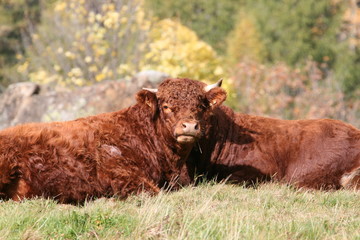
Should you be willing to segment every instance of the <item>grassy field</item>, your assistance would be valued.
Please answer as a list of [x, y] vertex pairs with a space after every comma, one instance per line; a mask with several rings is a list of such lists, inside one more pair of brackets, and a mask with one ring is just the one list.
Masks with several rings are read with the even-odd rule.
[[7, 202], [0, 202], [0, 239], [220, 239], [350, 239], [360, 239], [360, 192], [348, 191], [340, 191], [330, 192], [295, 190], [289, 187], [272, 183], [261, 185], [257, 188], [245, 188], [240, 186], [206, 183], [196, 187], [187, 187], [177, 192], [163, 193], [155, 197], [151, 197], [144, 195], [132, 197], [125, 201], [114, 199], [100, 199], [88, 202], [84, 206], [62, 205], [50, 200], [28, 200], [21, 203]]

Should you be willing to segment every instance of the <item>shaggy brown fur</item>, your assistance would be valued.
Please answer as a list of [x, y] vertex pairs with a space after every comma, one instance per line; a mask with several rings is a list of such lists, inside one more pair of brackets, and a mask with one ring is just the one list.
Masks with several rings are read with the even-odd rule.
[[[227, 178], [231, 181], [241, 183], [246, 182], [250, 183], [273, 179], [300, 187], [319, 189], [338, 189], [344, 187], [360, 189], [360, 131], [354, 127], [340, 121], [327, 119], [309, 120], [284, 120], [234, 113], [229, 107], [221, 106], [215, 110], [209, 122], [211, 126], [208, 133], [199, 142], [199, 150], [194, 149], [187, 164], [189, 176], [193, 176], [195, 170], [199, 175], [203, 174], [211, 178], [216, 177], [219, 181]], [[184, 177], [185, 183], [190, 180]]]
[[208, 91], [204, 90], [205, 84], [186, 79], [168, 79], [161, 84], [157, 93], [146, 90], [137, 93], [137, 104], [126, 109], [112, 113], [108, 113], [67, 122], [39, 123], [22, 125], [0, 131], [0, 197], [4, 199], [20, 200], [37, 196], [54, 198], [63, 203], [74, 203], [81, 202], [88, 198], [117, 195], [123, 197], [145, 190], [151, 193], [157, 193], [162, 186], [176, 187], [175, 180], [179, 173], [196, 141], [203, 133], [208, 131], [206, 123], [213, 110], [225, 100], [227, 94], [222, 89], [217, 87]]

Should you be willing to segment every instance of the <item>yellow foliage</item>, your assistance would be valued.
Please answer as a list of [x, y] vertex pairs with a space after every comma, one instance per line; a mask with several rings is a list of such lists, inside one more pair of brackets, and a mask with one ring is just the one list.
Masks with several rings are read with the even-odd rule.
[[[105, 27], [111, 29], [116, 29], [119, 25], [119, 13], [115, 11], [110, 11], [112, 12], [107, 12], [105, 16], [104, 15], [104, 20], [103, 22]], [[127, 21], [125, 20], [120, 22], [123, 23]]]
[[227, 78], [226, 71], [223, 66], [222, 61], [210, 45], [199, 39], [195, 32], [175, 21], [168, 19], [162, 20], [157, 22], [146, 13], [143, 6], [143, 0], [105, 0], [100, 2], [96, 12], [86, 4], [86, 1], [70, 0], [58, 0], [55, 4], [55, 10], [50, 10], [45, 14], [43, 23], [33, 35], [35, 40], [33, 48], [27, 49], [27, 56], [17, 68], [20, 73], [25, 74], [29, 71], [31, 75], [30, 79], [35, 82], [58, 84], [65, 86], [79, 86], [107, 80], [118, 79], [133, 75], [142, 70], [155, 70], [165, 72], [174, 77], [185, 77], [213, 82], [221, 78]]
[[195, 33], [195, 32], [175, 21], [168, 19], [164, 19], [154, 24], [154, 25], [150, 34], [151, 39], [150, 50], [145, 56], [145, 60], [144, 68], [165, 72], [175, 77], [187, 77], [202, 80], [214, 80], [224, 76], [224, 71], [221, 65], [221, 61], [214, 50], [206, 43], [200, 40]]
[[23, 62], [24, 63], [18, 65], [17, 67], [17, 71], [22, 74], [26, 73], [28, 69], [29, 65], [29, 63], [30, 62], [27, 61]]
[[76, 67], [76, 68], [71, 69], [69, 73], [68, 71], [68, 76], [71, 77], [82, 77], [83, 75], [83, 74], [80, 68]]
[[42, 69], [40, 69], [40, 70], [29, 73], [29, 77], [30, 81], [36, 82], [40, 82], [45, 84], [50, 83], [55, 81], [60, 83], [63, 82], [63, 78], [60, 75], [56, 74], [50, 74], [46, 71]]
[[96, 81], [100, 82], [101, 81], [105, 79], [106, 77], [106, 75], [105, 74], [101, 72], [102, 73], [97, 74], [96, 77]]
[[[148, 49], [148, 35], [152, 21], [145, 13], [143, 6], [143, 0], [106, 0], [97, 2], [98, 6], [97, 11], [84, 0], [57, 0], [53, 8], [44, 13], [44, 20], [37, 30], [32, 33], [33, 45], [27, 49], [27, 55], [17, 67], [18, 72], [23, 75], [30, 72], [32, 81], [70, 86], [85, 85], [109, 79], [118, 79], [123, 77], [127, 74], [132, 74], [140, 70], [141, 58]], [[123, 66], [127, 66], [126, 72]]]
[[245, 13], [241, 11], [239, 20], [234, 29], [229, 35], [227, 39], [227, 60], [231, 65], [236, 64], [241, 61], [245, 59], [259, 62], [263, 59], [264, 47], [259, 37], [260, 37], [255, 25], [253, 19]]
[[67, 6], [67, 3], [65, 2], [58, 2], [60, 3], [56, 4], [54, 10], [57, 12], [61, 12], [65, 10]]

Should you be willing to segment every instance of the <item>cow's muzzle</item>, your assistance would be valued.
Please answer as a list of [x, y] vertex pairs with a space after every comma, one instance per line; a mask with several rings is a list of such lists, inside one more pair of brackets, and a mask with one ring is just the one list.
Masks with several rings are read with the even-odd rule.
[[182, 144], [186, 144], [195, 142], [200, 136], [201, 135], [201, 131], [200, 124], [195, 120], [183, 120], [179, 121], [175, 129], [175, 135], [177, 142], [181, 143]]

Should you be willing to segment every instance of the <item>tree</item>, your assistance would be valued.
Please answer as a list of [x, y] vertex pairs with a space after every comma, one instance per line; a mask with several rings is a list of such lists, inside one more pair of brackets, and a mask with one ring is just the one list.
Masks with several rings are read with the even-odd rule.
[[260, 39], [260, 35], [257, 27], [255, 23], [257, 21], [242, 10], [239, 14], [238, 20], [233, 31], [228, 35], [227, 42], [227, 52], [226, 59], [230, 66], [237, 64], [241, 61], [246, 60], [251, 60], [259, 62], [263, 61], [264, 55], [264, 46]]
[[79, 86], [107, 80], [115, 80], [138, 71], [140, 62], [146, 51], [148, 40], [147, 36], [151, 25], [144, 12], [142, 0], [106, 0], [102, 1], [92, 0], [62, 0], [55, 3], [53, 7], [43, 12], [43, 21], [31, 33], [32, 44], [26, 46], [24, 57], [17, 68], [21, 78], [45, 84], [49, 83], [70, 86]]
[[32, 33], [32, 44], [27, 46], [21, 63], [17, 65], [18, 72], [23, 79], [45, 84], [60, 85], [68, 87], [87, 85], [106, 80], [115, 80], [127, 78], [142, 70], [156, 70], [165, 72], [174, 77], [189, 77], [201, 80], [214, 81], [225, 76], [221, 60], [211, 46], [198, 38], [195, 32], [178, 22], [169, 19], [157, 21], [150, 15], [145, 14], [143, 0], [104, 0], [100, 2], [96, 0], [63, 0], [57, 2], [52, 9], [49, 9], [43, 13], [43, 21]]
[[173, 1], [151, 0], [146, 0], [147, 5], [160, 19], [169, 18], [175, 18], [179, 19], [181, 23], [195, 31], [200, 38], [208, 43], [219, 52], [224, 52], [226, 48], [226, 43], [225, 39], [229, 32], [233, 29], [236, 18], [237, 11], [242, 4], [243, 0], [199, 0], [195, 1], [181, 0]]
[[265, 61], [271, 63], [282, 61], [294, 66], [301, 64], [310, 59], [322, 64], [324, 71], [334, 72], [337, 80], [342, 83], [344, 90], [349, 93], [360, 86], [360, 67], [358, 51], [354, 51], [350, 49], [350, 44], [347, 38], [342, 39], [340, 34], [345, 10], [348, 6], [346, 1], [312, 0], [281, 0], [277, 1], [259, 0], [255, 1], [247, 0], [245, 9], [248, 13], [252, 13], [257, 22], [262, 41], [265, 46]]
[[325, 59], [330, 65], [334, 62], [336, 53], [336, 47], [340, 44], [337, 40], [337, 33], [339, 32], [342, 20], [342, 16], [343, 4], [337, 3], [331, 3], [327, 0], [304, 0], [300, 1], [288, 0], [271, 1], [263, 0], [252, 1], [248, 0], [246, 6], [247, 11], [252, 13], [257, 22], [261, 35], [261, 37], [266, 47], [266, 60], [269, 62], [283, 61], [291, 65], [295, 65], [306, 60], [309, 56], [318, 62], [323, 62]]
[[9, 82], [8, 73], [8, 69], [12, 67], [18, 60], [16, 54], [23, 51], [23, 46], [22, 42], [25, 38], [29, 39], [28, 32], [29, 27], [35, 25], [40, 22], [41, 16], [40, 8], [41, 4], [41, 0], [2, 0], [0, 7], [0, 77], [0, 85], [5, 85]]

